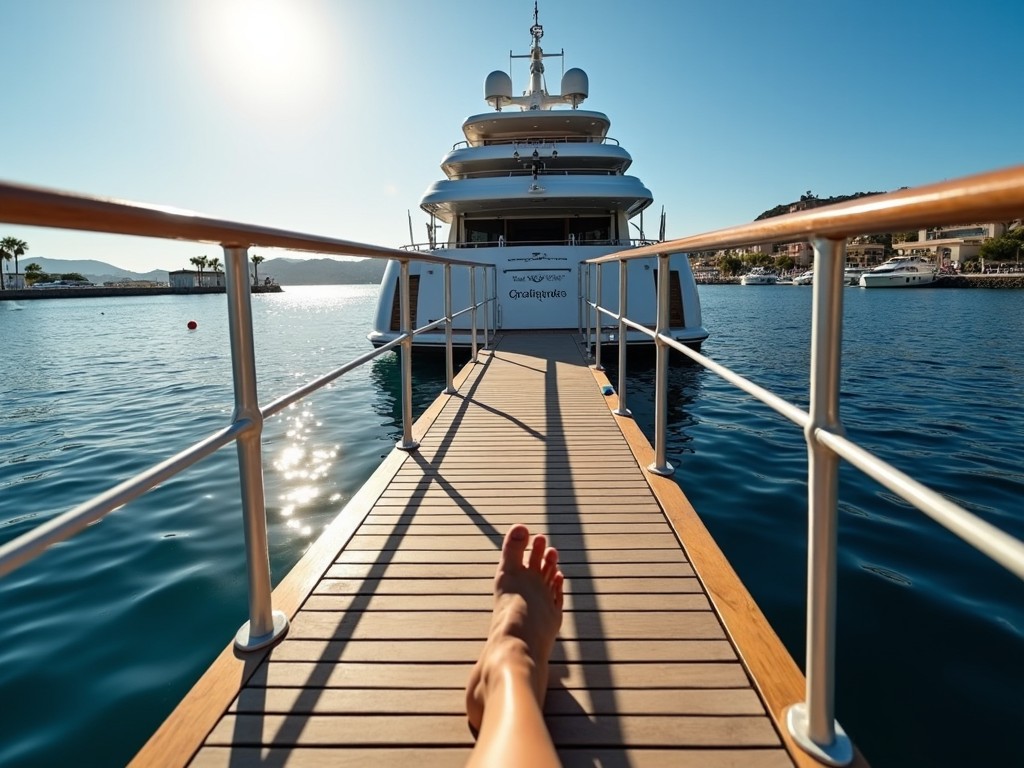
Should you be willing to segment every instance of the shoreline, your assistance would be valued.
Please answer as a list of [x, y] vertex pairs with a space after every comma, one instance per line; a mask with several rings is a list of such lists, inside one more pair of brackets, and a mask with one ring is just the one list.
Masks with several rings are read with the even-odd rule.
[[[1001, 274], [940, 275], [933, 283], [913, 287], [922, 289], [927, 288], [1012, 289], [1024, 289], [1024, 274], [1019, 273]], [[741, 285], [740, 278], [721, 278], [714, 280], [698, 280], [696, 285]], [[757, 287], [771, 287], [769, 286], [753, 286]]]
[[[184, 295], [226, 294], [225, 286], [199, 287], [167, 287], [74, 287], [39, 290], [31, 289], [7, 290], [0, 292], [0, 300], [29, 300], [59, 298], [77, 298], [133, 296]], [[283, 289], [279, 284], [269, 286], [263, 285], [251, 286], [251, 293], [280, 293]]]

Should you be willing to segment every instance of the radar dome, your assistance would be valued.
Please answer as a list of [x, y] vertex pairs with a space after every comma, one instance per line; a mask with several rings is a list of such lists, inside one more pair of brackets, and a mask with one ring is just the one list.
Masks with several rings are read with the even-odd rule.
[[485, 100], [497, 109], [500, 110], [503, 103], [510, 103], [512, 98], [512, 81], [509, 75], [503, 71], [493, 71], [487, 77], [485, 81]]
[[577, 105], [587, 98], [589, 94], [589, 80], [587, 75], [582, 69], [576, 68], [571, 68], [564, 73], [561, 82], [561, 95], [572, 102], [573, 106]]

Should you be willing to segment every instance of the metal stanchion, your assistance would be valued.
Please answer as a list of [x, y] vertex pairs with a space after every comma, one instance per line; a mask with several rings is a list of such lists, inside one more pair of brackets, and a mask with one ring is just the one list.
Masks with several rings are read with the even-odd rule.
[[853, 758], [852, 743], [834, 718], [834, 679], [838, 470], [839, 456], [816, 439], [815, 433], [819, 428], [834, 432], [840, 431], [839, 402], [841, 361], [844, 242], [816, 238], [812, 243], [815, 250], [813, 292], [809, 421], [805, 429], [808, 452], [808, 499], [809, 503], [806, 702], [792, 705], [786, 713], [787, 728], [800, 747], [820, 761], [835, 766], [847, 765]]
[[236, 633], [234, 644], [240, 651], [254, 651], [275, 643], [287, 632], [288, 621], [284, 613], [272, 610], [271, 597], [272, 593], [265, 506], [261, 444], [263, 418], [259, 407], [253, 338], [251, 301], [247, 249], [225, 246], [226, 286], [235, 406], [232, 418], [234, 422], [247, 421], [251, 426], [238, 436], [236, 443], [238, 460], [249, 593], [249, 619]]

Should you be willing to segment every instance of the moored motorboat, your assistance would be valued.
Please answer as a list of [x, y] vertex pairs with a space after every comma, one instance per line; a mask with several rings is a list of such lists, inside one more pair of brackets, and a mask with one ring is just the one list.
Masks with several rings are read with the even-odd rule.
[[[461, 128], [465, 138], [443, 157], [441, 166], [446, 178], [429, 186], [419, 205], [429, 216], [429, 242], [408, 249], [496, 267], [485, 288], [495, 299], [487, 309], [490, 330], [579, 329], [582, 301], [588, 295], [606, 307], [618, 304], [618, 269], [604, 269], [600, 297], [596, 297], [596, 270], [583, 265], [584, 260], [664, 240], [664, 218], [658, 239], [644, 237], [641, 212], [653, 203], [653, 196], [638, 178], [625, 174], [633, 159], [608, 133], [611, 121], [604, 113], [578, 109], [589, 94], [589, 79], [581, 69], [571, 68], [562, 75], [560, 94], [548, 93], [544, 77], [543, 29], [535, 11], [530, 54], [517, 57], [530, 59], [530, 83], [523, 96], [513, 96], [511, 76], [503, 71], [492, 72], [485, 80], [485, 98], [495, 111], [466, 117]], [[702, 324], [700, 301], [687, 255], [670, 256], [670, 319], [667, 335], [696, 349], [708, 335]], [[410, 262], [411, 326], [415, 328], [444, 317], [444, 269], [414, 261]], [[639, 324], [655, 327], [658, 257], [628, 260], [627, 280], [629, 313]], [[398, 301], [399, 262], [390, 262], [383, 278], [370, 342], [378, 347], [400, 336]], [[453, 306], [462, 307], [470, 302], [470, 278], [464, 271], [452, 272]], [[466, 347], [472, 342], [471, 319], [465, 314], [453, 322], [453, 344]], [[417, 347], [444, 346], [444, 328], [415, 336]], [[630, 329], [625, 336], [628, 344], [653, 344], [649, 335]], [[434, 242], [435, 230], [445, 224], [449, 228], [444, 243]], [[638, 216], [639, 239], [632, 239], [630, 229]], [[482, 299], [484, 286], [480, 283], [475, 297]]]
[[777, 275], [769, 271], [763, 267], [758, 266], [753, 268], [747, 273], [742, 276], [740, 281], [742, 285], [775, 285], [778, 279]]
[[813, 284], [814, 270], [808, 270], [793, 278], [792, 283], [794, 285], [809, 285]]
[[874, 288], [885, 287], [892, 288], [917, 287], [933, 283], [936, 278], [936, 270], [934, 264], [926, 258], [915, 256], [896, 256], [870, 271], [860, 276], [859, 285], [866, 288]]

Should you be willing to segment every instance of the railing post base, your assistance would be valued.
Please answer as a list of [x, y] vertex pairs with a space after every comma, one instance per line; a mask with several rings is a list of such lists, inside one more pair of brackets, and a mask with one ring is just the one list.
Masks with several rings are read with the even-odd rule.
[[285, 636], [289, 626], [289, 621], [282, 611], [272, 611], [273, 628], [271, 632], [257, 636], [251, 636], [251, 621], [246, 621], [235, 634], [234, 647], [240, 652], [252, 652], [272, 645]]
[[395, 447], [399, 450], [410, 452], [417, 450], [421, 444], [415, 440], [407, 442], [401, 440], [396, 443]]
[[822, 763], [832, 766], [848, 766], [853, 760], [854, 754], [852, 743], [839, 724], [834, 721], [834, 738], [832, 743], [828, 745], [821, 745], [811, 739], [809, 735], [809, 721], [806, 703], [798, 703], [789, 707], [786, 711], [786, 726], [789, 733], [800, 748]]
[[648, 465], [647, 470], [649, 472], [661, 476], [670, 476], [674, 474], [675, 469], [669, 462], [665, 462], [665, 464], [660, 466], [655, 463]]
[[627, 408], [617, 408], [612, 411], [614, 415], [625, 417], [632, 417], [632, 411]]

